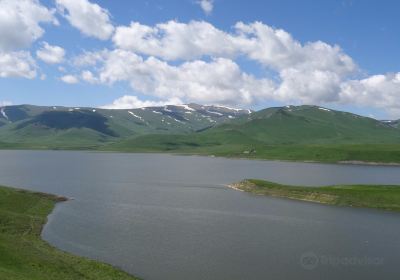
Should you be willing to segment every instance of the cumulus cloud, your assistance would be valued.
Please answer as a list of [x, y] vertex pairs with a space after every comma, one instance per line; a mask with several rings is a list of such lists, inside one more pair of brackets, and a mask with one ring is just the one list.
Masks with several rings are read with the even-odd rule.
[[340, 97], [340, 101], [345, 104], [351, 104], [370, 107], [380, 108], [385, 110], [392, 116], [397, 118], [400, 117], [400, 72], [383, 75], [375, 75], [359, 80], [352, 80], [345, 82], [341, 86]]
[[121, 26], [117, 27], [113, 39], [114, 44], [119, 48], [147, 55], [155, 56], [167, 60], [188, 60], [200, 58], [205, 56], [231, 57], [239, 53], [238, 43], [235, 37], [223, 31], [216, 28], [210, 23], [202, 21], [192, 21], [188, 23], [182, 23], [175, 21], [169, 21], [167, 22], [158, 24], [153, 27], [136, 22], [132, 22], [129, 26]]
[[[204, 21], [194, 21], [187, 23], [168, 21], [168, 22], [155, 25], [154, 27], [133, 22], [128, 26], [117, 27], [113, 40], [117, 48], [123, 49], [169, 61], [186, 60], [196, 60], [206, 57], [212, 58], [216, 57], [233, 60], [239, 56], [243, 56], [276, 73], [278, 80], [276, 85], [272, 87], [272, 82], [268, 82], [267, 90], [265, 90], [265, 78], [261, 81], [252, 79], [263, 84], [264, 88], [248, 94], [248, 101], [260, 100], [254, 96], [264, 92], [264, 100], [272, 96], [280, 101], [321, 102], [331, 102], [338, 99], [341, 82], [348, 76], [357, 72], [357, 66], [349, 56], [345, 54], [339, 46], [327, 44], [321, 41], [302, 43], [296, 40], [286, 31], [274, 28], [260, 22], [246, 24], [239, 21], [234, 27], [233, 32], [225, 32]], [[271, 94], [271, 88], [276, 88], [275, 92]]]
[[59, 79], [65, 83], [70, 84], [75, 84], [79, 82], [79, 80], [76, 76], [72, 75], [65, 75], [63, 76]]
[[114, 26], [110, 23], [110, 16], [108, 10], [101, 7], [98, 4], [89, 2], [88, 0], [56, 0], [57, 5], [60, 12], [66, 17], [70, 24], [82, 32], [83, 34], [103, 40], [107, 40], [112, 34], [114, 30]]
[[141, 100], [136, 96], [129, 95], [125, 95], [115, 100], [110, 104], [101, 107], [101, 108], [110, 109], [132, 109], [139, 108], [156, 106], [160, 106], [176, 104], [181, 104], [181, 100], [175, 98], [163, 101], [162, 101]]
[[214, 1], [212, 0], [201, 0], [197, 2], [200, 6], [202, 10], [203, 10], [205, 14], [210, 15], [213, 10], [214, 5], [213, 4]]
[[81, 79], [86, 82], [93, 84], [98, 82], [98, 79], [94, 76], [92, 72], [88, 70], [83, 70], [85, 71], [82, 71], [81, 75]]
[[234, 61], [224, 58], [218, 58], [208, 62], [199, 60], [182, 63], [176, 67], [156, 58], [152, 57], [145, 59], [132, 52], [118, 49], [109, 52], [103, 67], [99, 71], [98, 76], [99, 81], [103, 83], [110, 84], [120, 81], [127, 81], [131, 84], [132, 89], [143, 94], [148, 94], [164, 100], [174, 98], [179, 100], [203, 103], [228, 104], [251, 104], [258, 98], [267, 96], [273, 92], [274, 85], [273, 82], [267, 79], [257, 79], [251, 75], [242, 72], [240, 68]]
[[44, 23], [59, 24], [54, 15], [54, 11], [40, 4], [39, 0], [0, 0], [0, 77], [4, 78], [13, 77], [19, 77], [31, 79], [36, 78], [36, 64], [30, 53], [21, 49], [29, 47], [32, 43], [44, 34], [44, 30], [41, 25]]
[[331, 70], [345, 74], [354, 71], [356, 66], [350, 57], [345, 54], [338, 46], [332, 46], [320, 41], [303, 44], [293, 39], [291, 35], [282, 29], [276, 29], [260, 22], [245, 24], [239, 21], [234, 27], [234, 31], [230, 33], [225, 32], [204, 21], [192, 21], [188, 23], [182, 23], [175, 21], [169, 21], [153, 26], [143, 25], [137, 22], [133, 22], [128, 26], [121, 26], [117, 27], [113, 40], [117, 47], [146, 55], [155, 56], [167, 60], [184, 60], [197, 59], [205, 56], [230, 58], [239, 55], [243, 55], [267, 67], [277, 70], [292, 67], [305, 69], [310, 68], [324, 70]]
[[237, 35], [234, 42], [238, 51], [263, 65], [278, 71], [289, 68], [295, 68], [301, 70], [312, 70], [331, 71], [341, 75], [348, 74], [356, 70], [356, 66], [352, 59], [341, 50], [339, 46], [332, 46], [321, 41], [309, 42], [302, 44], [296, 40], [287, 32], [281, 29], [276, 29], [260, 22], [256, 22], [249, 24], [245, 24], [240, 22], [235, 25]]
[[72, 64], [77, 67], [81, 67], [96, 66], [98, 63], [103, 62], [109, 51], [107, 50], [102, 50], [100, 51], [85, 51], [72, 59]]
[[36, 78], [36, 66], [35, 62], [31, 56], [29, 52], [23, 51], [17, 51], [13, 52], [0, 52], [0, 78], [19, 77], [31, 79]]
[[50, 45], [46, 42], [43, 42], [42, 47], [42, 48], [37, 51], [36, 54], [38, 58], [45, 62], [49, 64], [55, 64], [63, 62], [65, 54], [65, 50], [61, 47], [60, 46]]
[[11, 51], [27, 47], [29, 47], [31, 43], [39, 38], [43, 35], [44, 31], [40, 24], [43, 23], [48, 23], [59, 24], [54, 16], [54, 11], [49, 9], [42, 5], [36, 0], [0, 0], [0, 51]]
[[[192, 21], [188, 23], [181, 23], [174, 20], [150, 26], [134, 22], [127, 26], [118, 26], [112, 40], [117, 48], [107, 56], [97, 54], [95, 61], [105, 63], [99, 78], [101, 82], [111, 83], [123, 80], [130, 82], [132, 88], [138, 92], [152, 94], [158, 97], [174, 96], [186, 100], [200, 102], [248, 105], [267, 100], [276, 100], [284, 102], [301, 102], [314, 103], [339, 101], [342, 82], [359, 70], [353, 61], [339, 46], [327, 44], [321, 41], [302, 43], [296, 40], [286, 31], [274, 28], [260, 22], [246, 24], [238, 21], [231, 32], [225, 32], [204, 21]], [[274, 73], [274, 77], [256, 78], [242, 71], [234, 59], [240, 56], [249, 59]], [[139, 54], [150, 57], [144, 60]], [[185, 61], [179, 64], [167, 62]], [[90, 55], [91, 59], [95, 57], [94, 53]]]
[[289, 103], [317, 104], [335, 102], [339, 100], [339, 96], [341, 81], [340, 75], [332, 71], [312, 70], [303, 71], [295, 68], [289, 68], [281, 71], [280, 73], [281, 81], [277, 89], [276, 94], [277, 99], [284, 102]]
[[[355, 62], [338, 46], [319, 41], [302, 43], [296, 40], [285, 30], [274, 28], [260, 22], [248, 23], [237, 22], [231, 31], [223, 31], [204, 21], [193, 21], [186, 23], [169, 21], [151, 26], [133, 22], [128, 26], [118, 26], [112, 39], [116, 49], [93, 52], [85, 52], [80, 58], [80, 67], [91, 67], [91, 73], [82, 74], [82, 80], [99, 83], [112, 84], [119, 82], [128, 82], [134, 92], [151, 96], [160, 100], [178, 99], [183, 102], [211, 103], [224, 105], [249, 106], [268, 101], [279, 101], [285, 103], [334, 104], [348, 104], [381, 108], [400, 117], [400, 97], [399, 74], [391, 74], [360, 77], [361, 72]], [[239, 57], [252, 61], [268, 71], [266, 77], [256, 77], [243, 71], [236, 62]]]

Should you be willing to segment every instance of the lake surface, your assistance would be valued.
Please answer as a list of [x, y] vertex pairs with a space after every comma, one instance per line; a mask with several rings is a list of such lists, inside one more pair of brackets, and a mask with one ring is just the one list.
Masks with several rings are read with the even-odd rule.
[[397, 279], [400, 272], [400, 214], [374, 210], [345, 208], [252, 195], [227, 188], [226, 184], [246, 178], [260, 178], [283, 183], [317, 185], [365, 183], [400, 184], [400, 167], [362, 166], [239, 160], [203, 157], [141, 154], [46, 151], [0, 151], [0, 184], [64, 195], [75, 199], [64, 203], [58, 204], [43, 232], [43, 238], [61, 249], [107, 262], [145, 279], [308, 279]]

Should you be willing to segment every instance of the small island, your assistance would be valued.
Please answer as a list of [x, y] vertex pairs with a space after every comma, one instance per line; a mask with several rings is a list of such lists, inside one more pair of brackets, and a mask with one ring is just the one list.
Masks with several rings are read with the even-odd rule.
[[374, 208], [383, 210], [396, 211], [400, 211], [400, 186], [388, 185], [341, 185], [314, 187], [308, 186], [303, 186], [285, 185], [267, 181], [252, 179], [248, 179], [240, 182], [229, 185], [229, 187], [238, 190], [252, 193], [258, 195], [264, 195], [292, 199], [319, 203], [340, 206]]
[[51, 246], [40, 238], [40, 234], [49, 214], [52, 210], [57, 202], [65, 201], [66, 198], [53, 195], [3, 187], [0, 187], [0, 279], [24, 279], [28, 280], [37, 279], [60, 279], [138, 279], [109, 265], [85, 258], [75, 256], [59, 250]]

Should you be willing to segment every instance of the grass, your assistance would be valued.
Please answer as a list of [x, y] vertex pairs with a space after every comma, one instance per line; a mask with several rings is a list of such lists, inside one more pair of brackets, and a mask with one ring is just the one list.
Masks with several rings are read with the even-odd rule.
[[361, 162], [388, 163], [400, 163], [400, 144], [392, 144], [388, 143], [376, 144], [345, 144], [341, 143], [335, 144], [266, 144], [252, 139], [248, 139], [240, 133], [235, 132], [231, 132], [226, 135], [183, 134], [167, 135], [169, 134], [157, 135], [145, 135], [102, 144], [78, 143], [73, 141], [69, 141], [54, 143], [44, 141], [36, 143], [10, 143], [0, 142], [0, 149], [7, 149], [22, 150], [26, 149], [49, 150], [91, 150], [125, 152], [145, 152], [187, 154], [212, 155], [224, 157], [258, 159], [277, 160], [322, 162], [331, 163], [356, 161]]
[[287, 108], [270, 108], [226, 122], [203, 131], [189, 134], [163, 135], [146, 135], [123, 139], [109, 145], [105, 145], [99, 149], [132, 152], [158, 152], [181, 153], [213, 155], [227, 157], [237, 157], [278, 160], [328, 162], [357, 161], [387, 163], [400, 163], [400, 130], [387, 125], [371, 118], [367, 118], [344, 112], [323, 110], [314, 106], [298, 106]]
[[243, 134], [236, 132], [230, 132], [226, 134], [215, 134], [211, 135], [205, 134], [175, 135], [147, 135], [123, 140], [112, 144], [99, 147], [102, 150], [129, 152], [160, 152], [211, 155], [226, 157], [232, 157], [262, 159], [277, 160], [302, 161], [327, 162], [331, 163], [351, 161], [357, 161], [381, 163], [400, 163], [400, 144], [391, 144], [387, 143], [377, 144], [327, 144], [323, 143], [317, 144], [267, 144], [251, 139], [247, 139]]
[[63, 252], [51, 246], [41, 239], [40, 234], [49, 214], [52, 210], [57, 202], [63, 200], [62, 198], [47, 194], [30, 192], [3, 187], [0, 187], [0, 279], [4, 280], [13, 279], [19, 280], [68, 279], [137, 279], [109, 265], [81, 257], [74, 256], [70, 254]]
[[380, 185], [339, 185], [319, 187], [300, 186], [284, 185], [262, 180], [249, 179], [232, 185], [231, 187], [244, 191], [259, 195], [265, 195], [320, 203], [332, 205], [371, 208], [393, 211], [400, 211], [400, 186]]
[[[160, 116], [148, 110], [140, 110], [140, 114], [147, 120], [149, 124], [131, 116], [126, 110], [98, 111], [99, 116], [90, 111], [74, 112], [42, 112], [43, 108], [28, 106], [29, 110], [23, 107], [14, 109], [15, 118], [34, 108], [43, 114], [29, 121], [11, 123], [0, 126], [0, 149], [53, 149], [76, 150], [101, 150], [123, 152], [164, 152], [180, 154], [189, 154], [212, 155], [226, 157], [297, 161], [331, 162], [351, 162], [400, 163], [400, 130], [380, 121], [344, 112], [323, 109], [315, 106], [298, 106], [269, 108], [204, 129], [204, 121], [199, 121], [197, 117], [188, 123], [176, 123], [176, 126], [161, 122]], [[109, 117], [112, 112], [113, 118]]]
[[357, 161], [364, 162], [387, 163], [400, 163], [400, 144], [317, 144], [315, 145], [278, 145], [254, 146], [255, 152], [249, 155], [249, 157], [265, 159], [300, 161], [330, 162], [331, 163]]

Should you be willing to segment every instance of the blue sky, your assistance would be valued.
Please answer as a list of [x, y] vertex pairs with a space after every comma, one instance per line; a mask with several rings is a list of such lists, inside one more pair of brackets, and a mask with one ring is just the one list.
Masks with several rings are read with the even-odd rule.
[[[0, 19], [0, 103], [79, 106], [107, 106], [111, 108], [120, 108], [169, 103], [211, 103], [256, 109], [275, 105], [298, 104], [313, 104], [346, 110], [378, 118], [400, 118], [400, 60], [399, 1], [348, 0], [298, 1], [281, 0], [277, 1], [204, 0], [209, 10], [202, 9], [201, 1], [191, 0], [152, 1], [82, 0], [0, 0], [0, 9], [10, 17], [8, 21]], [[54, 62], [40, 58], [37, 51], [44, 49], [45, 41], [49, 46], [62, 48], [65, 53]], [[89, 53], [101, 57], [91, 64], [78, 65]], [[26, 62], [31, 72], [22, 67], [20, 72], [10, 70], [10, 64]], [[47, 14], [34, 15], [29, 5], [47, 9]], [[31, 17], [32, 22], [21, 24], [20, 15]], [[9, 34], [10, 26], [22, 37], [17, 39]], [[32, 32], [24, 35], [18, 28], [32, 28]], [[82, 79], [84, 70], [90, 72], [92, 79]], [[208, 37], [210, 30], [218, 30], [217, 35]], [[23, 57], [16, 61], [9, 59], [23, 53]], [[145, 35], [137, 33], [144, 28], [148, 31]], [[237, 22], [244, 23], [238, 32]], [[38, 34], [35, 25], [42, 29]], [[94, 31], [103, 25], [105, 29]], [[203, 32], [208, 36], [198, 37]], [[133, 28], [131, 22], [137, 23]]]

